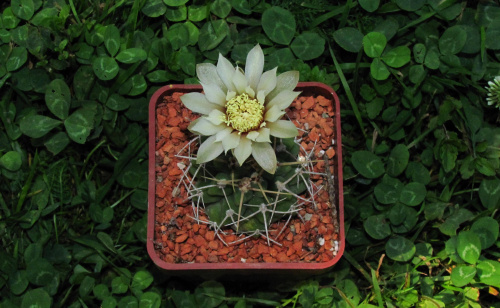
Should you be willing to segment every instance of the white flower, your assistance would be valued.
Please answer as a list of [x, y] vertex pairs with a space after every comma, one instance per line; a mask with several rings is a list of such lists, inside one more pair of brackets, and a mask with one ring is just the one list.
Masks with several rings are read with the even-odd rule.
[[284, 110], [290, 105], [300, 92], [293, 92], [298, 82], [299, 76], [298, 71], [290, 71], [276, 76], [276, 68], [263, 73], [264, 61], [264, 55], [261, 48], [258, 44], [249, 53], [246, 60], [245, 71], [233, 66], [225, 57], [219, 55], [217, 66], [207, 63], [198, 64], [196, 68], [197, 75], [205, 93], [188, 93], [182, 96], [181, 100], [187, 108], [203, 115], [191, 123], [188, 128], [194, 133], [205, 136], [209, 136], [199, 147], [197, 155], [197, 163], [203, 163], [213, 160], [223, 152], [232, 151], [241, 166], [251, 154], [260, 166], [269, 173], [274, 173], [277, 165], [276, 155], [271, 144], [270, 136], [281, 138], [288, 138], [295, 137], [299, 132], [291, 121], [281, 119], [284, 114]]
[[496, 76], [493, 81], [488, 82], [489, 87], [485, 87], [488, 91], [488, 95], [487, 100], [488, 105], [494, 105], [498, 108], [500, 108], [500, 76]]

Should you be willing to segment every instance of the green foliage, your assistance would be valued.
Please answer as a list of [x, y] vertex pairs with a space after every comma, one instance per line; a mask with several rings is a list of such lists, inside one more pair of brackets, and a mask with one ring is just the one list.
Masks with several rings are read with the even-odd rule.
[[265, 32], [270, 39], [275, 42], [279, 44], [288, 45], [291, 41], [294, 36], [296, 28], [296, 22], [294, 17], [292, 13], [285, 9], [278, 7], [273, 7], [266, 10], [262, 15], [262, 27]]
[[[360, 1], [294, 0], [136, 0], [132, 1], [36, 0], [11, 0], [0, 4], [0, 116], [2, 127], [0, 131], [0, 301], [1, 307], [256, 307], [261, 306], [312, 307], [497, 307], [500, 276], [498, 224], [500, 200], [500, 130], [498, 126], [498, 109], [487, 105], [485, 85], [500, 73], [500, 7], [496, 1], [420, 0]], [[311, 280], [281, 284], [272, 278], [266, 289], [247, 282], [243, 285], [207, 281], [195, 286], [159, 275], [146, 253], [147, 165], [147, 141], [148, 99], [161, 85], [194, 82], [196, 62], [215, 63], [220, 53], [243, 65], [247, 51], [258, 42], [266, 55], [266, 69], [300, 70], [302, 81], [322, 81], [337, 90], [341, 105], [345, 200], [346, 242], [344, 257], [332, 270]]]

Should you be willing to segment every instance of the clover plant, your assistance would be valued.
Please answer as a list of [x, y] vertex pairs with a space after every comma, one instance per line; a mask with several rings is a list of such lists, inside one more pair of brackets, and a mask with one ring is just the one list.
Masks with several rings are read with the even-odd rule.
[[[499, 307], [500, 282], [499, 221], [500, 210], [500, 138], [497, 77], [500, 73], [500, 6], [497, 0], [362, 0], [354, 1], [308, 0], [99, 0], [13, 0], [0, 2], [0, 241], [0, 307], [9, 307], [279, 307]], [[267, 54], [263, 72], [278, 66], [276, 73], [299, 70], [301, 80], [324, 82], [338, 92], [341, 106], [346, 237], [345, 253], [339, 263], [327, 273], [305, 280], [280, 283], [274, 279], [259, 283], [182, 282], [159, 275], [145, 250], [147, 217], [147, 168], [148, 100], [158, 88], [171, 83], [194, 83], [197, 63], [216, 63], [220, 53], [235, 65], [244, 66], [249, 51], [258, 43]], [[208, 213], [215, 203], [208, 198], [212, 192], [228, 192], [229, 201], [238, 195], [238, 182], [230, 178], [234, 169], [249, 170], [260, 168], [250, 155], [240, 167], [213, 171], [220, 158], [197, 165], [193, 156], [191, 171], [199, 169], [195, 179], [217, 185], [216, 178], [229, 178], [223, 191], [203, 189], [203, 198], [195, 196], [197, 189], [189, 183], [195, 205], [202, 200]], [[283, 152], [277, 151], [276, 175], [281, 174]], [[261, 172], [262, 186], [271, 189], [268, 171]], [[222, 157], [237, 166], [233, 147]], [[242, 206], [242, 217], [255, 208]], [[239, 213], [239, 202], [232, 201], [231, 208]], [[240, 221], [239, 231], [243, 232], [247, 221]], [[284, 139], [288, 151], [296, 147]], [[289, 190], [297, 183], [295, 179], [288, 183]]]

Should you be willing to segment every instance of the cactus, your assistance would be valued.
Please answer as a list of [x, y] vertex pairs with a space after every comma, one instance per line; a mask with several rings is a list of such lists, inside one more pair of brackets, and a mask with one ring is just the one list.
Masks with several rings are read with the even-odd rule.
[[[267, 173], [255, 162], [250, 161], [240, 166], [232, 155], [222, 155], [212, 161], [201, 164], [196, 164], [196, 158], [190, 155], [194, 140], [189, 143], [187, 156], [182, 156], [179, 152], [178, 157], [190, 159], [190, 163], [181, 181], [185, 186], [193, 207], [193, 218], [200, 223], [210, 224], [217, 234], [231, 228], [237, 234], [245, 235], [236, 242], [255, 236], [264, 236], [269, 244], [279, 236], [280, 232], [273, 239], [270, 235], [270, 225], [281, 219], [289, 220], [306, 204], [315, 204], [314, 197], [320, 189], [309, 179], [312, 172], [312, 159], [313, 151], [306, 153], [294, 138], [282, 139], [275, 138], [273, 143], [278, 161], [278, 166], [274, 174]], [[208, 221], [200, 218], [200, 209], [209, 217]]]

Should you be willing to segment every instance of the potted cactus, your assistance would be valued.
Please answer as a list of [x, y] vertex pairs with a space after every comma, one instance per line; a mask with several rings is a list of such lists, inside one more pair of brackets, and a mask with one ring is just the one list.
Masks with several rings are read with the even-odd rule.
[[198, 64], [196, 69], [201, 85], [170, 85], [159, 89], [150, 101], [150, 147], [148, 249], [150, 256], [159, 267], [179, 274], [208, 272], [211, 278], [217, 272], [221, 274], [230, 269], [245, 273], [252, 269], [273, 270], [316, 273], [335, 264], [342, 254], [344, 247], [340, 127], [338, 97], [329, 87], [318, 83], [298, 83], [298, 72], [292, 71], [276, 75], [276, 68], [263, 73], [264, 55], [259, 44], [249, 52], [244, 70], [234, 66], [220, 54], [217, 65], [206, 63]]

